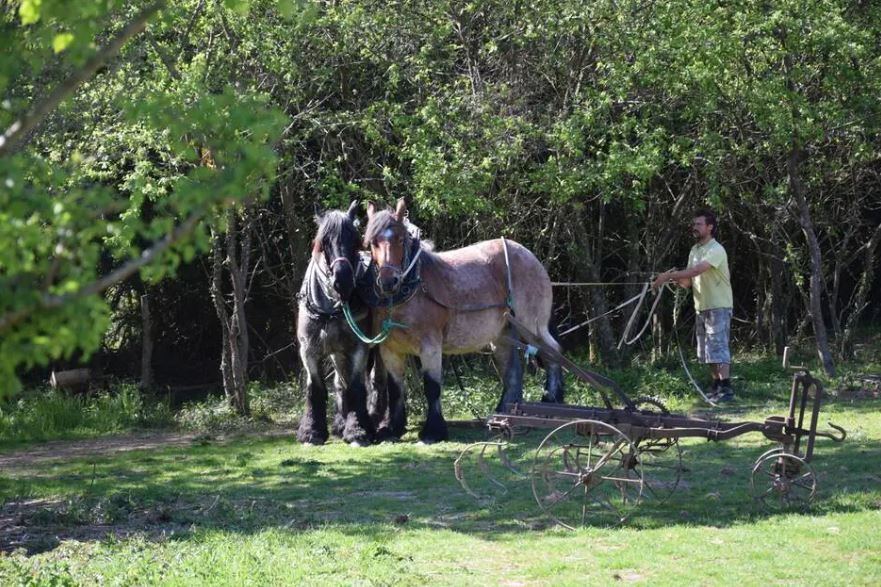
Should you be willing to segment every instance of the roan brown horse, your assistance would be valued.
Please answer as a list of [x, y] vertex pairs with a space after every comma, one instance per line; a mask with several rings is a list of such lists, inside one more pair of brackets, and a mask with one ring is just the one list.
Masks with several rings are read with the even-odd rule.
[[[412, 354], [420, 358], [428, 410], [426, 421], [420, 433], [422, 442], [435, 442], [448, 439], [448, 429], [441, 410], [442, 355], [472, 353], [491, 345], [505, 383], [500, 405], [522, 401], [522, 370], [505, 316], [509, 309], [508, 299], [510, 278], [510, 304], [519, 320], [556, 351], [560, 348], [548, 330], [552, 307], [552, 286], [545, 268], [529, 250], [515, 242], [501, 239], [486, 241], [451, 251], [433, 253], [410, 229], [405, 202], [400, 199], [395, 210], [378, 211], [370, 203], [363, 245], [370, 250], [376, 278], [373, 287], [378, 298], [374, 315], [374, 332], [387, 317], [405, 326], [393, 329], [379, 349], [388, 372], [387, 401], [375, 402], [381, 413], [372, 415], [378, 424], [377, 434], [400, 437], [406, 428], [404, 384], [405, 357]], [[544, 401], [561, 402], [563, 393], [560, 365], [548, 364]]]

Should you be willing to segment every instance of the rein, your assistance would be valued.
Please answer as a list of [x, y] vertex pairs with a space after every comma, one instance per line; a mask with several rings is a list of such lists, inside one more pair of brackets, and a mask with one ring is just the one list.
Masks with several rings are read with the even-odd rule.
[[[658, 293], [644, 325], [634, 339], [626, 340], [638, 313], [643, 304], [651, 282], [645, 282], [641, 292], [605, 313], [585, 321], [559, 334], [560, 337], [568, 334], [621, 309], [637, 301], [637, 305], [630, 317], [621, 340], [618, 345], [619, 350], [624, 342], [630, 346], [639, 339], [646, 329], [658, 305], [664, 289], [671, 289], [674, 295], [678, 294], [668, 282]], [[677, 350], [681, 365], [689, 382], [704, 401], [714, 407], [718, 406], [704, 392], [695, 380], [688, 367], [679, 336], [679, 327], [675, 327], [675, 338]], [[551, 285], [560, 286], [593, 286], [626, 285], [620, 282], [609, 283], [589, 282], [572, 283], [568, 282], [555, 282]]]
[[380, 344], [386, 340], [390, 334], [393, 328], [408, 328], [405, 324], [392, 320], [390, 316], [384, 319], [382, 323], [382, 331], [376, 336], [371, 338], [360, 329], [353, 317], [348, 302], [342, 302], [342, 310], [347, 323], [357, 338], [362, 342], [371, 346]]

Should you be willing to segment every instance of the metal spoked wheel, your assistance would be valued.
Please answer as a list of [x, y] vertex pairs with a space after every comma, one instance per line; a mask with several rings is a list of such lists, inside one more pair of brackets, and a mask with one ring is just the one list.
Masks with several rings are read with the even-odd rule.
[[558, 427], [546, 436], [537, 450], [532, 471], [532, 487], [534, 496], [541, 510], [560, 525], [572, 529], [588, 524], [613, 525], [622, 523], [638, 503], [643, 491], [642, 467], [627, 469], [637, 451], [630, 439], [614, 426], [594, 420], [575, 420]]
[[[659, 505], [669, 499], [678, 487], [683, 469], [682, 460], [682, 451], [677, 438], [661, 438], [657, 439], [643, 438], [636, 442], [636, 457], [628, 466], [628, 476], [635, 476], [637, 472], [641, 472], [644, 484], [643, 499]], [[656, 412], [662, 415], [670, 415], [669, 411], [660, 400], [650, 397], [638, 397], [633, 401], [638, 410]]]
[[757, 459], [752, 471], [750, 489], [754, 499], [766, 511], [777, 512], [808, 509], [815, 496], [817, 483], [816, 476], [811, 466], [802, 458], [778, 448], [767, 452]]

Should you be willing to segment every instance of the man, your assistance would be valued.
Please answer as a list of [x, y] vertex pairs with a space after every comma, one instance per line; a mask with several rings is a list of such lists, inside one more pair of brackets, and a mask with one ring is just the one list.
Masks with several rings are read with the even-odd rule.
[[713, 380], [711, 397], [714, 401], [727, 402], [734, 400], [734, 393], [730, 383], [730, 365], [729, 332], [733, 306], [733, 299], [726, 251], [714, 238], [717, 231], [717, 219], [711, 210], [700, 210], [694, 214], [692, 231], [697, 243], [690, 249], [688, 267], [684, 270], [663, 272], [652, 282], [655, 289], [670, 281], [675, 281], [682, 287], [692, 287], [696, 313], [697, 353], [699, 361], [710, 365]]

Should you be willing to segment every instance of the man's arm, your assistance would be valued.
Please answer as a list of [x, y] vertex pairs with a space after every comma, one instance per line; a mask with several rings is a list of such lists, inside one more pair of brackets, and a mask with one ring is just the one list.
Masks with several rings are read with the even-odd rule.
[[682, 287], [691, 287], [692, 282], [692, 278], [701, 274], [713, 266], [708, 261], [704, 260], [695, 265], [686, 269], [675, 271], [667, 271], [658, 275], [653, 282], [652, 287], [654, 290], [660, 287], [665, 283], [671, 281], [676, 281]]

